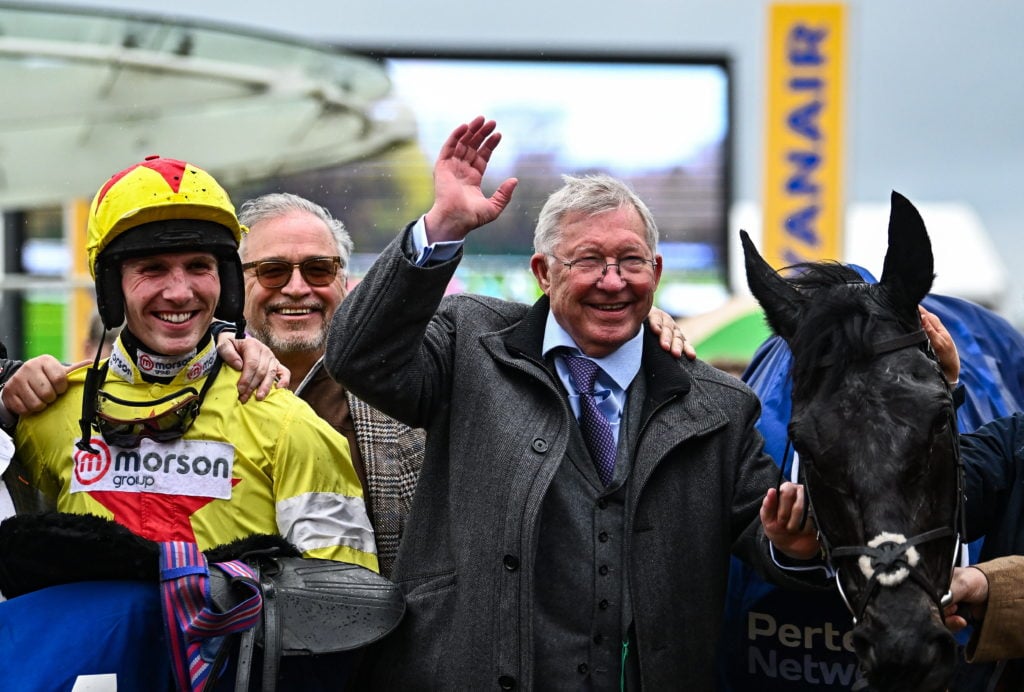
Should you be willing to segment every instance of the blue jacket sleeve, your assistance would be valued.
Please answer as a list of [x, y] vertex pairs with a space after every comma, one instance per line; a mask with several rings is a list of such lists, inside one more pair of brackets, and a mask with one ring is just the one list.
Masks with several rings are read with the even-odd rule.
[[1024, 446], [1024, 414], [1016, 413], [988, 422], [972, 433], [960, 435], [961, 452], [965, 469], [966, 511], [968, 540], [986, 536], [985, 553], [1006, 554], [1013, 551], [1013, 539], [1018, 532], [1014, 529], [1024, 508], [1024, 490], [1018, 487], [1023, 462], [1021, 451]]

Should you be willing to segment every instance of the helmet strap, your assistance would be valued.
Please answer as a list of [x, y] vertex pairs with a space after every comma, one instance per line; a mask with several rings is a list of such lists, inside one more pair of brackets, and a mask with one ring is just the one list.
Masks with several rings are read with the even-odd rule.
[[98, 393], [106, 374], [106, 366], [100, 367], [100, 363], [105, 337], [108, 330], [105, 326], [102, 337], [99, 341], [94, 361], [87, 371], [84, 386], [82, 404], [82, 411], [80, 421], [81, 438], [76, 445], [78, 448], [91, 454], [98, 454], [99, 450], [95, 449], [91, 444], [93, 416], [95, 412]]

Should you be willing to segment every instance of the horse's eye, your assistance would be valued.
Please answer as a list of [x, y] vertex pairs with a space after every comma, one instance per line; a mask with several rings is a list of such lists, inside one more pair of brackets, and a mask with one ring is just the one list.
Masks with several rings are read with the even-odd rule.
[[952, 422], [951, 412], [947, 410], [943, 410], [932, 422], [932, 431], [933, 435], [937, 435], [949, 430]]

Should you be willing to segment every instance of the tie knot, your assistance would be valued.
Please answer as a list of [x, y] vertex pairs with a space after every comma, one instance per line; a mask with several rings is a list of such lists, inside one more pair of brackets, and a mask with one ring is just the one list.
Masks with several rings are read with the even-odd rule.
[[598, 364], [591, 360], [583, 357], [567, 355], [565, 361], [567, 365], [572, 379], [580, 393], [593, 393], [595, 381], [600, 368]]

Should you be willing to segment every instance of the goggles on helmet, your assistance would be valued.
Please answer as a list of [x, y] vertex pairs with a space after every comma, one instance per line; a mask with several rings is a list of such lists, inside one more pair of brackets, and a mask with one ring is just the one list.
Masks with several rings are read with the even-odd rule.
[[[154, 401], [129, 401], [114, 396], [102, 390], [97, 391], [94, 417], [92, 422], [107, 444], [126, 449], [137, 448], [143, 439], [151, 439], [157, 442], [168, 442], [181, 438], [193, 424], [199, 413], [207, 392], [218, 374], [222, 361], [218, 358], [208, 374], [201, 390], [190, 387]], [[162, 412], [146, 416], [126, 416], [132, 409], [145, 408], [151, 411], [169, 402], [177, 402]]]
[[171, 400], [184, 394], [188, 395], [185, 399], [173, 407], [162, 412], [148, 417], [119, 418], [109, 414], [104, 409], [110, 401], [122, 407], [144, 407], [149, 408], [164, 402], [132, 402], [120, 399], [101, 390], [98, 394], [94, 425], [108, 444], [123, 448], [136, 448], [144, 437], [159, 442], [165, 442], [177, 439], [184, 435], [198, 414], [201, 402], [197, 391], [191, 387], [181, 392], [171, 395]]

